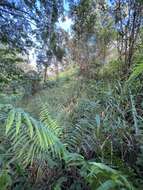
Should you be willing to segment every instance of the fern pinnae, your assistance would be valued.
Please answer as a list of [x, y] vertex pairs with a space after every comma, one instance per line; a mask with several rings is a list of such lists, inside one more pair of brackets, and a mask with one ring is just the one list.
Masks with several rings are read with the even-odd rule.
[[44, 148], [42, 137], [41, 131], [36, 120], [32, 118], [31, 119], [32, 124], [35, 126], [36, 133], [38, 137], [38, 139], [37, 139], [39, 142], [41, 147]]
[[11, 138], [9, 139], [13, 141], [15, 138], [15, 128], [14, 127], [10, 129], [7, 135], [9, 135], [7, 136]]
[[30, 144], [30, 147], [28, 151], [28, 153], [26, 157], [26, 159], [24, 163], [25, 163], [25, 165], [30, 163], [31, 161], [32, 163], [31, 157], [33, 149], [35, 144], [33, 142], [31, 146]]
[[40, 152], [41, 150], [42, 152], [42, 148], [41, 147], [37, 145], [37, 140], [39, 140], [35, 137], [34, 141], [36, 141], [32, 144], [34, 144], [31, 155], [31, 162], [32, 164], [34, 160], [34, 156], [36, 155], [36, 151], [39, 147]]
[[29, 127], [30, 136], [32, 139], [33, 133], [33, 126], [30, 119], [29, 115], [27, 113], [23, 113], [25, 123], [27, 126], [28, 127]]
[[54, 139], [55, 139], [54, 136], [55, 135], [52, 135], [51, 131], [47, 129], [45, 130], [48, 132], [44, 133], [44, 135], [47, 140], [49, 146], [51, 150], [53, 158], [55, 155], [56, 150], [55, 143], [56, 143]]
[[14, 122], [15, 116], [15, 112], [16, 114], [15, 109], [13, 109], [9, 112], [8, 117], [6, 121], [6, 135], [8, 133]]
[[49, 135], [47, 139], [47, 137], [45, 133], [46, 133], [43, 127], [43, 125], [42, 127], [40, 123], [39, 126], [40, 126], [39, 129], [42, 139], [42, 142], [44, 143], [42, 143], [45, 149], [47, 149], [49, 146], [49, 139], [48, 141]]
[[21, 112], [17, 112], [16, 115], [17, 116], [16, 119], [16, 135], [18, 135], [22, 122]]
[[13, 149], [15, 150], [16, 149], [20, 146], [22, 147], [26, 145], [27, 142], [31, 141], [31, 140], [28, 135], [24, 132], [19, 133], [21, 134], [15, 136], [15, 138], [12, 142]]
[[48, 111], [48, 106], [44, 104], [42, 104], [42, 106], [40, 114], [40, 119], [43, 124], [47, 127], [52, 130], [53, 133], [59, 136], [60, 136], [61, 132], [61, 128], [57, 125], [56, 121], [53, 120], [50, 115]]
[[18, 160], [19, 160], [24, 157], [25, 150], [28, 145], [29, 145], [29, 141], [27, 141], [23, 147], [21, 145], [19, 148], [19, 144], [15, 145], [16, 146], [10, 149], [9, 150], [10, 153], [12, 151], [13, 152], [15, 156], [13, 156], [13, 157], [10, 161], [12, 162]]
[[26, 137], [25, 139], [25, 134], [23, 135], [12, 137], [14, 138], [10, 140], [12, 141], [11, 144], [13, 147], [13, 149], [18, 145], [21, 143], [22, 144], [24, 144]]
[[101, 185], [96, 189], [99, 190], [108, 190], [113, 189], [118, 185], [112, 180], [108, 180], [103, 183], [101, 183]]
[[56, 147], [54, 145], [55, 141], [54, 143], [54, 134], [53, 136], [51, 132], [48, 128], [42, 127], [42, 129], [43, 137], [45, 141], [46, 149], [49, 149], [50, 148], [53, 156], [53, 158], [55, 153], [55, 149]]
[[20, 158], [24, 153], [26, 148], [28, 150], [30, 142], [32, 141], [30, 139], [29, 142], [28, 140], [24, 146], [23, 146], [19, 152], [19, 154], [17, 158]]

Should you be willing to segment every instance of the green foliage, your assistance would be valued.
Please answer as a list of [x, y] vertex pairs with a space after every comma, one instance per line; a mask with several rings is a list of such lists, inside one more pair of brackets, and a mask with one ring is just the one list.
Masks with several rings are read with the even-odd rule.
[[[143, 62], [142, 49], [143, 45], [142, 24], [142, 6], [141, 1], [115, 1], [111, 2], [91, 0], [69, 1], [63, 4], [63, 0], [35, 1], [30, 2], [29, 0], [19, 1], [10, 1], [6, 0], [0, 3], [0, 25], [1, 23], [0, 38], [0, 115], [0, 189], [23, 190], [27, 189], [32, 190], [109, 190], [131, 190], [135, 189], [129, 181], [132, 181], [134, 185], [137, 189], [143, 189], [143, 131], [142, 127], [143, 123], [143, 97], [142, 93], [143, 87], [142, 82]], [[22, 53], [27, 52], [31, 49], [33, 44], [34, 45], [39, 71], [44, 68], [44, 79], [46, 80], [46, 72], [50, 64], [56, 63], [54, 60], [62, 62], [63, 55], [65, 58], [62, 67], [66, 71], [60, 72], [57, 64], [57, 75], [50, 77], [43, 85], [40, 72], [40, 74], [33, 70], [26, 73], [20, 67], [20, 63], [25, 61]], [[68, 34], [58, 27], [62, 24], [56, 24], [65, 16], [67, 22], [67, 12], [62, 8], [69, 9], [69, 15], [72, 20], [72, 33]], [[72, 63], [67, 69], [66, 65]]]
[[49, 127], [47, 123], [46, 127], [42, 122], [36, 120], [28, 114], [21, 109], [19, 108], [16, 109], [11, 106], [5, 105], [1, 105], [1, 110], [5, 109], [7, 110], [6, 114], [8, 114], [8, 117], [6, 121], [6, 133], [8, 136], [11, 142], [11, 147], [8, 152], [13, 154], [16, 155], [12, 158], [15, 160], [20, 160], [26, 166], [30, 163], [31, 163], [36, 159], [44, 159], [46, 154], [50, 157], [51, 155], [55, 155], [60, 158], [61, 158], [62, 155], [64, 150], [64, 146], [61, 143], [59, 139], [54, 133], [54, 128], [52, 128], [52, 125], [54, 125], [51, 121], [47, 121], [49, 122]]
[[0, 52], [0, 85], [2, 86], [4, 82], [4, 84], [8, 84], [13, 80], [20, 80], [22, 78], [23, 74], [22, 70], [19, 68], [18, 68], [17, 64], [22, 62], [25, 61], [21, 58], [19, 56], [15, 49], [8, 49], [6, 46], [3, 50], [1, 47]]
[[128, 181], [124, 175], [117, 171], [104, 164], [91, 161], [85, 161], [83, 157], [80, 155], [73, 153], [74, 154], [69, 154], [67, 158], [66, 157], [66, 162], [67, 162], [69, 166], [75, 166], [73, 165], [81, 166], [80, 173], [81, 177], [83, 177], [90, 185], [91, 189], [95, 190], [110, 189], [119, 189], [124, 188], [129, 190], [133, 190], [134, 189], [133, 187]]
[[6, 170], [2, 169], [4, 170], [0, 171], [0, 186], [1, 190], [6, 190], [11, 186], [12, 182], [11, 176], [8, 174], [8, 170], [4, 169]]
[[[90, 80], [86, 81], [87, 80], [78, 81], [73, 78], [67, 81], [62, 80], [62, 76], [56, 84], [42, 91], [27, 102], [26, 110], [41, 117], [45, 123], [51, 120], [51, 118], [57, 119], [57, 122], [53, 125], [54, 133], [58, 135], [63, 143], [66, 144], [67, 149], [72, 153], [77, 153], [84, 156], [88, 160], [92, 159], [102, 163], [107, 164], [112, 167], [115, 167], [124, 173], [130, 176], [130, 178], [137, 187], [139, 186], [136, 180], [140, 180], [135, 171], [139, 169], [136, 163], [137, 159], [142, 164], [142, 154], [139, 154], [142, 138], [135, 134], [136, 128], [141, 135], [142, 121], [139, 110], [138, 98], [139, 92], [129, 86], [125, 85], [123, 81], [116, 81], [110, 82]], [[85, 162], [79, 157], [75, 159], [75, 165], [81, 166], [79, 162]], [[70, 188], [69, 180], [69, 179], [61, 184], [62, 188], [66, 183]], [[80, 179], [77, 183], [82, 187], [83, 181]], [[58, 129], [58, 124], [64, 127]], [[61, 175], [66, 177], [70, 174], [66, 174]], [[40, 110], [42, 110], [42, 115], [40, 114]], [[72, 160], [70, 153], [69, 155], [71, 160]]]
[[87, 164], [83, 165], [83, 167], [81, 170], [81, 175], [83, 175], [90, 185], [92, 190], [101, 190], [120, 189], [124, 188], [129, 190], [133, 190], [134, 189], [127, 180], [124, 176], [115, 170], [103, 164], [94, 162], [88, 162]]
[[135, 65], [131, 74], [128, 80], [130, 81], [133, 80], [137, 79], [143, 72], [143, 56], [139, 54], [135, 60]]
[[107, 80], [119, 79], [121, 77], [123, 65], [120, 61], [116, 60], [114, 60], [110, 61], [110, 62], [106, 64], [102, 67], [101, 68], [99, 72], [99, 78], [103, 78]]
[[55, 120], [53, 120], [49, 114], [48, 109], [48, 105], [44, 104], [43, 103], [40, 113], [40, 119], [43, 123], [44, 125], [50, 128], [51, 128], [51, 129], [55, 134], [56, 136], [60, 136], [61, 134], [61, 129], [58, 124], [57, 124]]
[[[33, 164], [36, 160], [41, 162], [48, 159], [51, 154], [53, 158], [58, 157], [62, 158], [63, 160], [69, 168], [74, 167], [80, 167], [79, 173], [90, 185], [92, 189], [94, 182], [98, 188], [103, 188], [104, 184], [108, 184], [110, 179], [110, 185], [118, 187], [125, 187], [130, 190], [133, 189], [132, 188], [128, 181], [120, 174], [118, 172], [103, 164], [100, 164], [95, 162], [85, 161], [84, 157], [79, 154], [75, 153], [71, 153], [66, 150], [65, 147], [58, 137], [58, 125], [52, 121], [47, 111], [46, 107], [43, 108], [41, 116], [43, 123], [36, 120], [28, 114], [19, 108], [15, 108], [10, 105], [1, 105], [1, 109], [2, 113], [7, 113], [6, 126], [6, 134], [11, 142], [11, 146], [7, 153], [12, 153], [12, 160], [10, 160], [10, 164], [15, 160], [19, 161], [25, 165], [23, 166], [28, 166], [29, 163]], [[66, 179], [62, 180], [58, 179], [56, 186], [53, 188], [59, 188]], [[96, 117], [97, 125], [100, 125], [99, 119], [100, 121], [98, 114]], [[2, 117], [2, 120], [5, 120], [5, 117]]]

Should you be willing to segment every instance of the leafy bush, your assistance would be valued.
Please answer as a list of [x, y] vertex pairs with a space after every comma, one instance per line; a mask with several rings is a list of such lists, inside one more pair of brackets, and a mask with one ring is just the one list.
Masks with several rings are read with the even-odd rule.
[[122, 65], [124, 64], [117, 60], [113, 60], [103, 66], [100, 70], [99, 73], [99, 78], [102, 78], [107, 80], [118, 79], [121, 77], [122, 71], [124, 66]]

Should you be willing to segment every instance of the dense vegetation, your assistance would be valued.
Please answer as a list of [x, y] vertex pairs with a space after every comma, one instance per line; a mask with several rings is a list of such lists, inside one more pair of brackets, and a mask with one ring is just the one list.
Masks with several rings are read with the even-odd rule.
[[[0, 190], [99, 190], [143, 190], [143, 184], [143, 61], [143, 0], [112, 0], [108, 1], [88, 0], [39, 0], [0, 0], [0, 7]], [[65, 22], [71, 22], [68, 31], [63, 26]]]

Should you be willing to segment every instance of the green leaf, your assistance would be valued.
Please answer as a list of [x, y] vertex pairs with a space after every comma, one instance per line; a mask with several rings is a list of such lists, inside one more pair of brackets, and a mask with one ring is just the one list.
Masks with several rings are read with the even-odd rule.
[[15, 115], [15, 109], [13, 109], [9, 112], [8, 117], [6, 121], [6, 135], [12, 126], [14, 121]]
[[16, 136], [18, 134], [22, 123], [21, 120], [22, 119], [21, 116], [21, 112], [17, 112], [16, 115]]
[[113, 181], [112, 180], [108, 180], [103, 183], [97, 188], [94, 190], [110, 190], [116, 187], [117, 184]]
[[1, 174], [0, 175], [0, 189], [3, 190], [7, 190], [8, 189], [8, 185], [9, 187], [12, 183], [12, 181], [10, 175], [9, 175], [7, 170], [3, 170]]
[[98, 115], [97, 113], [95, 118], [98, 128], [100, 125], [100, 118], [99, 114]]
[[29, 127], [30, 136], [32, 139], [33, 133], [33, 126], [29, 116], [27, 113], [22, 114], [24, 115], [25, 123], [27, 126], [28, 127]]

